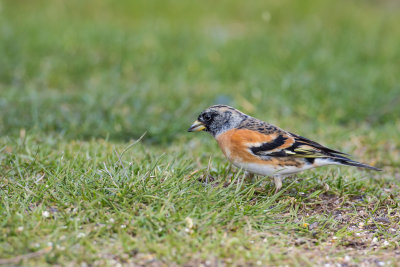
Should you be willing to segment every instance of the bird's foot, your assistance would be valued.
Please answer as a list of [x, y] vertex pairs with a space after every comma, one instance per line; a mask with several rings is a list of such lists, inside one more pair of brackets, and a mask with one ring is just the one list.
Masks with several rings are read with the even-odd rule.
[[274, 177], [275, 189], [276, 187], [275, 191], [275, 194], [278, 193], [282, 186], [282, 179], [284, 178], [277, 176]]

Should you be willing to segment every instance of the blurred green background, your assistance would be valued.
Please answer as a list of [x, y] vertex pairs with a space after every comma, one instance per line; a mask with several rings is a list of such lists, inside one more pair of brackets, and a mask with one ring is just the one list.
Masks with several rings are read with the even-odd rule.
[[[80, 266], [110, 266], [136, 264], [154, 264], [198, 266], [251, 265], [324, 266], [349, 255], [355, 260], [342, 260], [345, 266], [392, 265], [395, 250], [399, 248], [400, 133], [400, 0], [301, 0], [244, 1], [234, 0], [114, 0], [0, 0], [0, 262], [25, 266], [61, 265]], [[231, 168], [215, 143], [207, 134], [192, 135], [186, 131], [201, 110], [215, 103], [230, 104], [249, 114], [352, 155], [357, 160], [381, 168], [383, 172], [365, 172], [352, 168], [321, 168], [287, 179], [280, 193], [275, 195], [271, 179], [259, 177], [250, 183], [241, 178], [241, 172]], [[147, 132], [141, 144], [127, 145], [144, 133]]]
[[396, 1], [322, 1], [316, 0], [294, 1], [284, 0], [262, 1], [199, 1], [177, 0], [104, 1], [86, 0], [21, 1], [3, 0], [0, 4], [0, 135], [16, 135], [22, 128], [47, 134], [59, 133], [70, 139], [106, 138], [122, 141], [136, 138], [147, 130], [147, 142], [166, 144], [185, 133], [186, 129], [201, 110], [215, 103], [229, 104], [255, 116], [291, 129], [311, 129], [344, 125], [348, 130], [364, 125], [378, 127], [399, 122], [400, 106], [399, 64], [400, 54], [400, 3]]

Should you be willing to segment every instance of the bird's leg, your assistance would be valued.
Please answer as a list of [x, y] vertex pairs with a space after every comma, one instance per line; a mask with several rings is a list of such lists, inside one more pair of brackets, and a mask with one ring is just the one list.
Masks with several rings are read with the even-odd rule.
[[252, 173], [245, 171], [245, 172], [244, 176], [246, 180], [253, 183], [254, 181], [255, 183], [255, 175]]
[[282, 186], [282, 179], [284, 179], [280, 176], [274, 176], [273, 179], [274, 177], [275, 188], [276, 186], [275, 194], [278, 193], [279, 189], [280, 190]]

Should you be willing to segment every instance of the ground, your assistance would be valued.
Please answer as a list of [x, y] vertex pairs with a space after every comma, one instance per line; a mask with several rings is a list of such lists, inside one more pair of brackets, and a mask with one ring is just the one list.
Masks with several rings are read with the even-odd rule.
[[[88, 266], [140, 265], [159, 266], [301, 265], [310, 266], [396, 266], [400, 258], [400, 138], [400, 90], [398, 81], [400, 50], [400, 5], [395, 1], [348, 1], [342, 2], [312, 1], [197, 1], [43, 1], [25, 2], [2, 0], [0, 7], [0, 264], [31, 266], [45, 265]], [[382, 168], [382, 173], [349, 167], [325, 167], [305, 172], [286, 179], [280, 192], [275, 195], [273, 183], [268, 177], [257, 177], [253, 182], [244, 178], [244, 173], [228, 163], [212, 138], [205, 133], [186, 133], [187, 129], [201, 110], [215, 103], [230, 104], [256, 117], [349, 154], [356, 160]]]

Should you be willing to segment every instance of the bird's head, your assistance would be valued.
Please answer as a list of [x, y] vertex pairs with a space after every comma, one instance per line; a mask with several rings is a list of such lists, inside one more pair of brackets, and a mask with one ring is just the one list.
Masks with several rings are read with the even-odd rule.
[[225, 105], [214, 105], [201, 112], [197, 119], [188, 130], [190, 132], [206, 131], [211, 133], [215, 137], [220, 134], [227, 131], [238, 127], [241, 122], [248, 116], [236, 109], [232, 107]]

